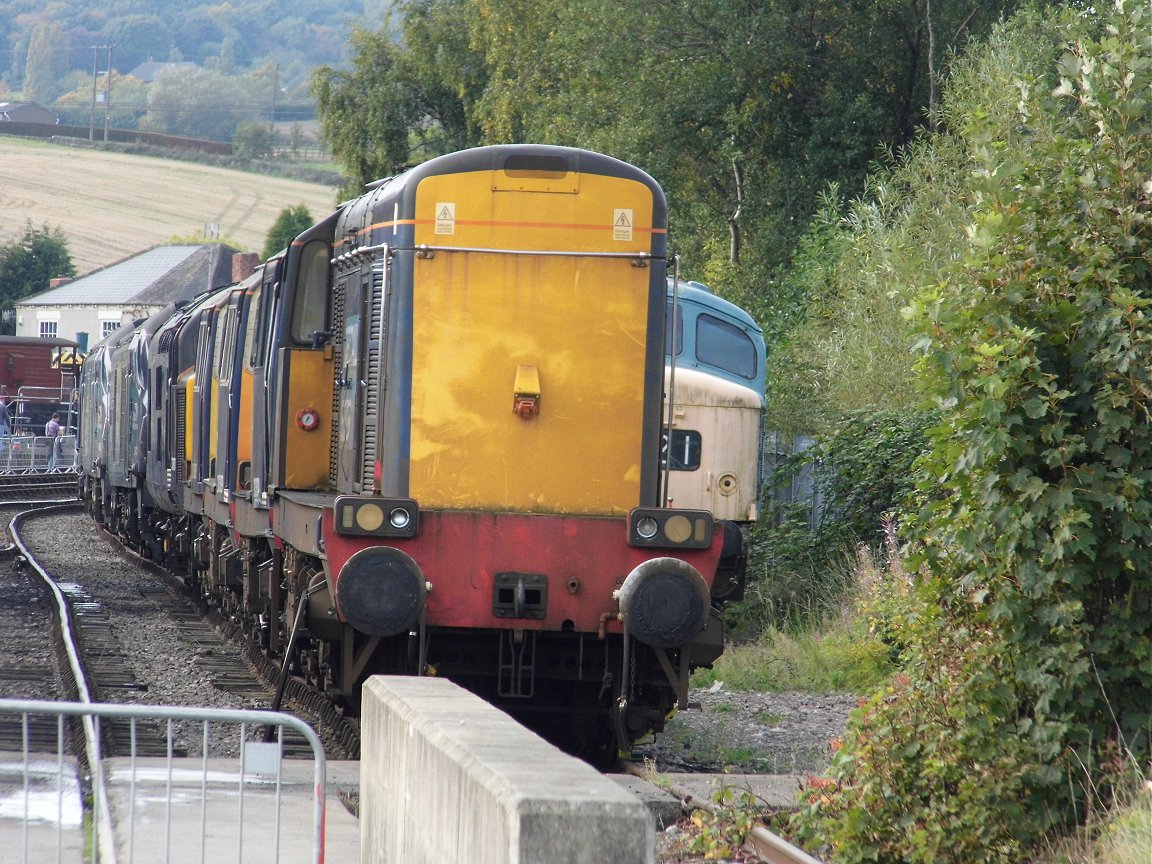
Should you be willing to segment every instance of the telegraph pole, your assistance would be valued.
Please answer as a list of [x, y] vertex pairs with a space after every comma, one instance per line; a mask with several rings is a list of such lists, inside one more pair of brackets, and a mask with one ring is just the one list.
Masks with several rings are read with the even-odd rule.
[[95, 120], [99, 72], [98, 67], [98, 53], [100, 49], [107, 49], [107, 71], [108, 81], [104, 94], [104, 142], [108, 140], [109, 113], [111, 82], [111, 59], [112, 45], [93, 45], [93, 78], [90, 117], [89, 140], [95, 140]]
[[93, 79], [90, 117], [89, 140], [94, 140], [95, 113], [96, 105], [97, 79], [97, 53], [100, 46], [92, 45], [93, 55]]
[[111, 97], [113, 67], [112, 66], [112, 50], [114, 46], [110, 44], [106, 46], [107, 50], [107, 83], [105, 93], [104, 142], [108, 143], [109, 120]]

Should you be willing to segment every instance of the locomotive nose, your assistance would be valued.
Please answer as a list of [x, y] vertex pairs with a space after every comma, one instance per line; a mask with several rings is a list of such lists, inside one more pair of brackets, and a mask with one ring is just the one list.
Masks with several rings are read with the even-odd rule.
[[408, 631], [416, 624], [424, 607], [428, 585], [418, 564], [404, 552], [390, 547], [370, 547], [356, 552], [346, 563], [340, 572], [337, 584], [337, 602], [344, 617], [354, 628], [368, 635], [387, 637]]
[[688, 644], [705, 628], [709, 610], [709, 589], [701, 574], [691, 565], [679, 559], [665, 557], [645, 561], [632, 570], [617, 593], [622, 619], [631, 635], [643, 643], [656, 648], [671, 648]]

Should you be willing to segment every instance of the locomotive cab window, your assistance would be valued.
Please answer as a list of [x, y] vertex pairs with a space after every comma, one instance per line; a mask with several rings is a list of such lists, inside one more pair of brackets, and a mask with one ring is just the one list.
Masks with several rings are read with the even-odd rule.
[[703, 314], [697, 319], [696, 332], [696, 355], [699, 362], [716, 367], [749, 380], [755, 379], [758, 372], [757, 352], [753, 341], [744, 331], [714, 316]]
[[246, 317], [243, 347], [245, 356], [244, 367], [246, 371], [251, 372], [263, 367], [264, 363], [265, 345], [263, 336], [267, 329], [268, 309], [264, 301], [263, 285], [257, 285], [253, 290], [249, 303]]
[[217, 325], [216, 351], [217, 377], [222, 380], [231, 379], [234, 362], [235, 319], [238, 313], [234, 305], [230, 304], [224, 312], [222, 321]]
[[668, 303], [666, 309], [665, 334], [665, 356], [679, 356], [683, 349], [683, 332], [684, 324], [682, 307]]
[[300, 275], [297, 282], [293, 304], [291, 336], [295, 342], [312, 344], [314, 334], [327, 330], [328, 279], [330, 252], [328, 244], [321, 240], [312, 240], [305, 245], [300, 258]]

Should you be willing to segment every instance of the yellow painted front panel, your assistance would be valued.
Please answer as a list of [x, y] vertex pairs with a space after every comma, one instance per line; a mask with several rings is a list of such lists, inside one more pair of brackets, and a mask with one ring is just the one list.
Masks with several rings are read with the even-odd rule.
[[[631, 260], [480, 252], [438, 252], [433, 258], [416, 260], [413, 290], [413, 359], [410, 492], [425, 507], [569, 513], [622, 513], [639, 504], [649, 268], [633, 266]], [[463, 192], [460, 177], [424, 179], [417, 192], [417, 243], [516, 250], [636, 251], [649, 248], [652, 196], [644, 185], [627, 180], [581, 174], [578, 194], [502, 191], [492, 194], [491, 172], [476, 172]], [[512, 411], [518, 369], [535, 366], [540, 388], [538, 416], [525, 420]], [[424, 222], [451, 194], [455, 219], [453, 235], [436, 234], [435, 221]], [[630, 210], [630, 237], [613, 230], [614, 213]]]
[[[245, 368], [241, 370], [240, 379], [240, 388], [236, 464], [236, 470], [239, 471], [241, 466], [252, 461], [252, 440], [254, 432], [254, 417], [253, 400], [254, 388], [252, 372]], [[241, 489], [239, 477], [232, 478], [233, 488]]]
[[[296, 349], [290, 351], [287, 415], [284, 486], [289, 489], [306, 490], [324, 490], [330, 486], [329, 473], [332, 414], [333, 363], [320, 351]], [[319, 418], [318, 426], [310, 431], [301, 428], [296, 420], [302, 409], [311, 409]]]
[[219, 430], [219, 406], [220, 400], [219, 396], [220, 380], [214, 373], [211, 377], [209, 415], [207, 419], [209, 440], [208, 447], [208, 456], [210, 473], [209, 480], [215, 480], [215, 467], [217, 463]]

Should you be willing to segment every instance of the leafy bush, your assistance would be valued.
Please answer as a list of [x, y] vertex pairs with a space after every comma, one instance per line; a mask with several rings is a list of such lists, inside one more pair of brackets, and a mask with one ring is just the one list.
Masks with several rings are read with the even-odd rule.
[[[954, 170], [967, 178], [965, 240], [947, 266], [923, 277], [909, 315], [920, 329], [926, 376], [940, 384], [941, 423], [930, 432], [931, 452], [919, 465], [922, 478], [922, 573], [899, 632], [905, 672], [854, 718], [830, 778], [817, 783], [793, 829], [839, 861], [1017, 862], [1047, 831], [1083, 820], [1099, 794], [1114, 783], [1115, 753], [1128, 749], [1140, 765], [1148, 760], [1152, 719], [1152, 440], [1152, 138], [1150, 8], [1132, 0], [1118, 0], [1111, 9], [1092, 7], [1077, 15], [1024, 16], [1005, 28], [982, 59], [959, 73], [945, 114], [952, 153], [968, 153]], [[1060, 35], [1056, 76], [1034, 63]]]
[[900, 674], [855, 712], [827, 778], [812, 780], [803, 796], [803, 806], [789, 822], [796, 841], [840, 864], [863, 862], [916, 862], [920, 864], [969, 864], [973, 862], [1020, 862], [1051, 824], [1037, 813], [1030, 776], [1038, 763], [1028, 741], [1013, 734], [1017, 700], [1008, 648], [992, 629], [958, 627], [942, 618], [932, 599], [939, 586], [924, 586], [909, 609], [912, 626], [928, 631], [911, 640], [926, 649], [909, 664], [913, 674]]
[[760, 626], [777, 627], [818, 622], [839, 612], [843, 602], [855, 588], [858, 544], [878, 549], [884, 542], [884, 524], [894, 511], [902, 511], [915, 489], [913, 464], [926, 448], [925, 430], [935, 419], [934, 412], [881, 411], [851, 414], [812, 447], [786, 461], [776, 476], [785, 479], [806, 468], [813, 469], [820, 513], [813, 513], [811, 501], [778, 508], [772, 519], [754, 529], [752, 547], [752, 578], [746, 602], [734, 606], [730, 614], [736, 623], [757, 622]]

